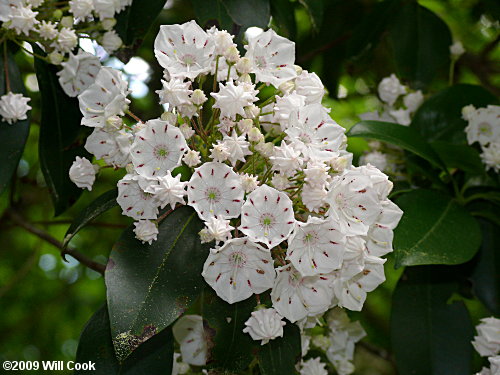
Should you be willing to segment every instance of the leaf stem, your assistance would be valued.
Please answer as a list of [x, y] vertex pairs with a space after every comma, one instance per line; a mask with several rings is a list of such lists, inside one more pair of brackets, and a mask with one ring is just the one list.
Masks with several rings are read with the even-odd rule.
[[10, 80], [8, 70], [8, 61], [7, 46], [7, 42], [6, 40], [3, 44], [4, 48], [4, 68], [6, 87], [6, 93], [8, 93], [11, 91]]

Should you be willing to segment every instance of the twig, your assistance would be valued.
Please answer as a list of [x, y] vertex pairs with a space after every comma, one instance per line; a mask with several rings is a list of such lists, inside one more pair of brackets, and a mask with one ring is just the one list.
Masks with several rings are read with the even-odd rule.
[[25, 220], [16, 212], [12, 210], [7, 210], [6, 215], [14, 222], [27, 231], [37, 236], [55, 247], [60, 250], [63, 259], [66, 254], [70, 255], [77, 260], [82, 264], [91, 269], [103, 275], [105, 270], [105, 265], [94, 261], [88, 258], [75, 250], [69, 249], [64, 250], [63, 244], [55, 238], [46, 232], [34, 226], [30, 223]]
[[369, 343], [362, 341], [361, 341], [356, 345], [358, 345], [370, 353], [380, 358], [389, 362], [394, 366], [395, 366], [395, 362], [393, 358], [390, 354], [389, 352], [384, 349], [379, 348]]
[[[90, 226], [102, 227], [111, 228], [122, 229], [127, 227], [127, 225], [121, 224], [110, 223], [100, 222], [90, 222], [85, 225]], [[65, 225], [73, 223], [73, 220], [69, 220], [63, 219], [62, 220], [58, 220], [46, 221], [43, 220], [39, 221], [33, 221], [32, 224], [41, 225]]]
[[126, 113], [127, 114], [132, 118], [138, 122], [143, 123], [145, 122], [143, 121], [137, 116], [129, 110], [127, 110]]

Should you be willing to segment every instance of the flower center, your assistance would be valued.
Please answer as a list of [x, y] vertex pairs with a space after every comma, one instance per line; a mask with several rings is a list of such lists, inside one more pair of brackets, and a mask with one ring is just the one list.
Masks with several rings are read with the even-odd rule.
[[195, 62], [196, 61], [194, 55], [189, 54], [185, 54], [187, 55], [184, 55], [181, 61], [187, 66], [193, 65]]
[[158, 145], [154, 147], [153, 153], [156, 159], [161, 160], [166, 159], [169, 153], [165, 145]]
[[302, 278], [301, 277], [299, 272], [290, 272], [288, 281], [290, 282], [288, 283], [294, 287], [298, 286], [300, 283]]
[[217, 188], [213, 187], [211, 187], [206, 190], [206, 199], [213, 203], [215, 203], [219, 201], [220, 199], [220, 192]]
[[265, 213], [267, 214], [263, 214], [260, 219], [260, 223], [264, 230], [264, 236], [268, 236], [269, 234], [269, 228], [275, 224], [275, 219], [273, 215], [269, 213]]
[[246, 264], [247, 260], [247, 259], [246, 255], [239, 251], [238, 251], [231, 253], [229, 256], [229, 262], [234, 266], [238, 268], [241, 268]]
[[266, 68], [267, 64], [266, 60], [263, 56], [259, 56], [255, 58], [255, 60], [256, 66], [263, 69]]
[[479, 134], [480, 133], [487, 136], [490, 135], [492, 135], [492, 131], [490, 123], [484, 122], [478, 125], [479, 130]]
[[303, 239], [304, 244], [307, 245], [313, 245], [318, 241], [319, 237], [318, 238], [318, 233], [314, 231], [312, 231], [307, 233], [306, 233]]

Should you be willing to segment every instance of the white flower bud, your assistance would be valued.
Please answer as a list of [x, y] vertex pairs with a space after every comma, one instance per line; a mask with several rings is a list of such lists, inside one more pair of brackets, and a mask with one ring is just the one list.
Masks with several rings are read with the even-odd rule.
[[238, 49], [234, 45], [230, 47], [225, 51], [224, 56], [228, 64], [233, 64], [238, 62], [239, 58], [240, 58]]
[[163, 112], [161, 116], [160, 115], [161, 120], [166, 121], [170, 124], [173, 125], [177, 122], [177, 115], [171, 112], [167, 111]]
[[199, 151], [193, 150], [189, 150], [184, 156], [182, 160], [183, 160], [186, 165], [190, 167], [194, 167], [200, 164], [201, 162], [200, 155]]
[[253, 65], [251, 60], [247, 57], [242, 57], [237, 63], [235, 66], [237, 70], [241, 75], [245, 75], [251, 73], [253, 68]]
[[121, 117], [114, 115], [116, 116], [111, 116], [107, 118], [105, 128], [106, 131], [111, 132], [117, 131], [121, 129], [123, 125], [123, 122]]
[[126, 169], [127, 174], [133, 174], [135, 172], [135, 168], [133, 164], [131, 163], [130, 163], [125, 166], [125, 171]]
[[298, 65], [294, 65], [295, 70], [297, 75], [301, 75], [301, 74], [303, 70], [303, 68], [302, 67]]
[[60, 53], [56, 51], [52, 51], [48, 56], [50, 62], [54, 65], [60, 65], [63, 60], [64, 56]]
[[242, 74], [237, 80], [238, 82], [245, 83], [250, 83], [251, 85], [252, 81], [251, 76], [248, 74]]
[[114, 53], [115, 51], [121, 47], [123, 43], [121, 39], [113, 29], [112, 31], [108, 31], [104, 34], [100, 43], [105, 50], [110, 54]]
[[96, 172], [95, 168], [89, 160], [85, 158], [81, 158], [77, 156], [71, 167], [69, 171], [69, 176], [71, 181], [76, 184], [80, 188], [86, 188], [90, 191], [95, 180], [95, 176]]
[[286, 323], [282, 319], [282, 318], [274, 308], [267, 309], [262, 309], [252, 312], [251, 316], [245, 323], [245, 327], [242, 332], [249, 333], [253, 340], [261, 340], [261, 345], [267, 344], [269, 341], [278, 337], [283, 337], [283, 327]]
[[295, 81], [285, 81], [287, 82], [283, 82], [279, 87], [279, 89], [284, 95], [288, 95], [291, 94], [292, 91], [295, 90], [296, 86], [294, 82]]
[[32, 108], [27, 104], [31, 99], [23, 96], [22, 94], [15, 94], [10, 92], [0, 97], [0, 117], [5, 121], [11, 124], [19, 120], [23, 120], [27, 119], [27, 111]]
[[253, 119], [258, 117], [260, 113], [260, 108], [258, 107], [254, 104], [247, 106], [244, 109], [246, 117], [251, 118]]
[[103, 20], [102, 19], [101, 24], [104, 30], [109, 31], [113, 29], [117, 22], [115, 18], [107, 18]]
[[136, 238], [144, 243], [146, 242], [150, 244], [157, 239], [157, 235], [159, 232], [157, 226], [154, 221], [148, 220], [140, 220], [134, 223], [135, 227], [134, 231]]
[[207, 228], [203, 228], [198, 234], [199, 234], [201, 243], [206, 243], [210, 242], [214, 239], [212, 235], [208, 230]]
[[238, 122], [238, 129], [243, 133], [247, 133], [252, 129], [253, 125], [253, 121], [250, 119], [243, 119], [239, 121]]
[[463, 54], [465, 53], [465, 50], [461, 42], [460, 41], [456, 41], [449, 47], [452, 58], [456, 60], [457, 59]]
[[212, 150], [210, 156], [214, 161], [221, 162], [227, 161], [230, 155], [230, 154], [227, 147], [223, 144], [218, 143], [214, 145]]
[[461, 113], [462, 111], [462, 118], [467, 121], [471, 119], [471, 115], [476, 111], [476, 109], [472, 104], [463, 107]]
[[264, 141], [264, 137], [259, 129], [255, 127], [252, 127], [248, 133], [248, 140], [251, 142], [255, 142], [257, 143], [262, 142]]
[[198, 89], [195, 89], [191, 95], [191, 101], [193, 104], [198, 106], [201, 105], [207, 101], [207, 98], [205, 94], [202, 90]]
[[74, 20], [72, 16], [64, 16], [60, 21], [60, 25], [67, 28], [72, 28], [74, 23]]
[[248, 174], [244, 174], [240, 176], [242, 185], [242, 187], [246, 193], [250, 193], [258, 187], [258, 181], [257, 176], [252, 175]]
[[271, 142], [266, 142], [268, 143], [263, 142], [259, 142], [255, 147], [256, 150], [262, 155], [266, 157], [270, 157], [274, 155], [274, 144]]
[[195, 131], [186, 123], [184, 123], [179, 126], [179, 128], [180, 130], [186, 140], [191, 138], [195, 133]]

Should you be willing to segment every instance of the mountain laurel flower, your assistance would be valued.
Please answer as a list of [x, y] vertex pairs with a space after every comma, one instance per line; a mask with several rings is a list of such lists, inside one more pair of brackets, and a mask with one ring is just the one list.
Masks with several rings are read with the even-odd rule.
[[179, 344], [183, 362], [196, 366], [202, 366], [206, 364], [208, 349], [208, 339], [206, 336], [202, 317], [198, 315], [184, 315], [176, 321], [172, 328], [173, 335], [178, 344]]
[[87, 139], [84, 147], [89, 152], [93, 154], [97, 159], [103, 159], [107, 165], [110, 165], [116, 167], [125, 167], [130, 161], [130, 148], [133, 136], [132, 134], [124, 130], [110, 132], [96, 127], [93, 132]]
[[225, 30], [219, 30], [214, 26], [206, 32], [212, 39], [214, 43], [215, 47], [215, 55], [220, 56], [224, 54], [226, 50], [234, 45], [233, 40], [234, 36], [229, 33]]
[[301, 363], [300, 374], [301, 375], [328, 375], [328, 372], [325, 367], [326, 366], [323, 362], [322, 364], [320, 357], [315, 357], [317, 358], [311, 358], [306, 361]]
[[395, 103], [399, 96], [405, 94], [407, 91], [406, 87], [401, 84], [397, 77], [393, 74], [390, 76], [382, 79], [378, 86], [378, 93], [381, 100], [391, 106]]
[[182, 79], [174, 78], [169, 81], [162, 80], [163, 87], [162, 90], [158, 90], [155, 92], [159, 95], [161, 104], [167, 104], [171, 105], [175, 107], [183, 104], [187, 104], [191, 103], [190, 95], [194, 92], [190, 88], [191, 86], [191, 82], [185, 82], [184, 83]]
[[101, 68], [99, 58], [87, 52], [80, 50], [78, 54], [76, 55], [69, 53], [69, 58], [67, 62], [61, 62], [63, 69], [56, 73], [59, 77], [59, 83], [67, 95], [74, 98], [88, 88], [95, 80]]
[[234, 129], [232, 133], [229, 137], [227, 134], [223, 136], [222, 144], [226, 147], [229, 154], [227, 158], [234, 167], [238, 161], [245, 162], [245, 157], [253, 153], [249, 150], [249, 142], [246, 140], [244, 135], [239, 136]]
[[258, 185], [258, 177], [254, 175], [251, 175], [247, 173], [246, 173], [242, 175], [241, 174], [241, 179], [242, 187], [245, 192], [245, 193], [249, 193], [257, 189]]
[[481, 319], [481, 322], [476, 328], [478, 335], [474, 337], [472, 344], [476, 350], [481, 356], [485, 356], [489, 357], [497, 355], [500, 353], [500, 319], [490, 317]]
[[41, 38], [47, 40], [52, 40], [56, 38], [58, 34], [57, 28], [56, 24], [53, 23], [49, 21], [42, 21], [38, 26], [37, 30]]
[[167, 204], [170, 205], [171, 209], [175, 209], [176, 204], [178, 203], [182, 205], [185, 204], [184, 197], [187, 194], [185, 189], [187, 182], [181, 182], [181, 174], [174, 177], [172, 176], [170, 171], [167, 171], [165, 176], [157, 177], [158, 185], [153, 186], [152, 192], [160, 203], [160, 208], [164, 208]]
[[235, 229], [230, 224], [229, 220], [222, 219], [213, 217], [210, 217], [205, 223], [206, 227], [201, 231], [204, 231], [202, 236], [205, 239], [201, 242], [209, 242], [215, 240], [216, 244], [227, 241], [232, 237], [231, 230]]
[[110, 30], [103, 34], [102, 38], [99, 42], [109, 55], [113, 53], [117, 50], [123, 45], [123, 43], [121, 39], [118, 35], [115, 30]]
[[190, 167], [194, 167], [200, 164], [201, 160], [199, 151], [193, 150], [188, 150], [185, 155], [184, 155], [182, 160], [186, 165]]
[[323, 97], [325, 93], [325, 89], [319, 77], [314, 72], [310, 73], [304, 69], [301, 74], [296, 77], [295, 84], [296, 92], [297, 94], [305, 97], [305, 104], [310, 104], [321, 103]]
[[463, 117], [467, 119], [468, 124], [465, 130], [469, 144], [473, 144], [475, 142], [479, 142], [483, 147], [491, 142], [495, 142], [500, 140], [500, 128], [499, 124], [500, 112], [500, 106], [494, 105], [489, 105], [486, 107], [476, 109], [473, 107], [464, 107], [466, 115]]
[[232, 82], [228, 82], [224, 87], [224, 83], [219, 83], [220, 88], [218, 93], [211, 93], [211, 96], [215, 98], [214, 108], [219, 108], [222, 116], [235, 120], [237, 113], [245, 118], [245, 112], [244, 107], [249, 105], [258, 100], [256, 96], [257, 91], [253, 89], [253, 85], [243, 84], [236, 85]]
[[21, 94], [15, 94], [10, 92], [0, 97], [0, 115], [5, 122], [12, 124], [20, 120], [27, 120], [27, 112], [32, 109], [27, 103], [32, 99], [25, 97]]
[[72, 13], [75, 18], [83, 19], [91, 15], [91, 14], [94, 9], [94, 7], [93, 0], [70, 0], [69, 3], [69, 12]]
[[191, 95], [191, 101], [194, 105], [199, 106], [206, 102], [207, 100], [207, 98], [205, 94], [202, 90], [198, 89], [197, 89], [193, 91]]
[[74, 29], [66, 28], [68, 27], [63, 27], [60, 31], [55, 41], [50, 45], [58, 51], [65, 53], [69, 52], [77, 46], [78, 42], [78, 38]]
[[230, 156], [229, 150], [227, 146], [219, 141], [218, 143], [214, 145], [211, 151], [210, 157], [216, 162], [223, 162], [227, 160]]
[[135, 226], [134, 231], [137, 239], [144, 243], [152, 244], [151, 243], [157, 240], [158, 228], [155, 222], [148, 220], [140, 220], [136, 222], [135, 221], [134, 226]]
[[95, 180], [96, 170], [92, 164], [88, 159], [79, 157], [77, 156], [75, 160], [70, 168], [69, 173], [70, 180], [76, 185], [80, 188], [85, 188], [91, 191], [93, 184]]
[[117, 201], [122, 209], [122, 214], [133, 218], [137, 220], [144, 219], [148, 219], [152, 220], [157, 218], [158, 212], [158, 203], [154, 195], [143, 191], [138, 182], [137, 175], [127, 174], [117, 183], [118, 189], [118, 194]]
[[186, 140], [190, 139], [195, 133], [195, 132], [191, 126], [187, 123], [184, 123], [179, 126], [179, 129]]
[[487, 146], [482, 147], [482, 152], [480, 155], [481, 159], [485, 165], [486, 170], [493, 169], [497, 174], [500, 170], [500, 139], [492, 143]]
[[250, 119], [244, 118], [246, 119], [241, 119], [237, 124], [239, 130], [244, 134], [248, 133], [253, 127], [253, 123], [252, 119]]
[[251, 317], [245, 322], [245, 327], [243, 330], [244, 333], [248, 333], [252, 338], [254, 340], [261, 340], [261, 345], [266, 345], [269, 341], [279, 337], [283, 337], [283, 327], [286, 323], [274, 308], [267, 308], [265, 309], [260, 309], [251, 313]]
[[424, 99], [423, 93], [419, 90], [415, 92], [413, 92], [408, 94], [403, 97], [403, 102], [404, 104], [407, 108], [410, 113], [414, 113], [421, 105], [423, 103]]
[[262, 142], [264, 141], [264, 137], [260, 130], [258, 128], [254, 127], [250, 129], [250, 130], [248, 133], [248, 139], [250, 142], [257, 143]]
[[33, 30], [35, 25], [40, 22], [36, 19], [38, 12], [32, 11], [30, 7], [22, 6], [24, 5], [20, 4], [12, 8], [8, 17], [10, 22], [6, 22], [4, 25], [8, 28], [15, 30], [16, 34], [20, 34], [22, 33], [28, 36], [30, 31]]

